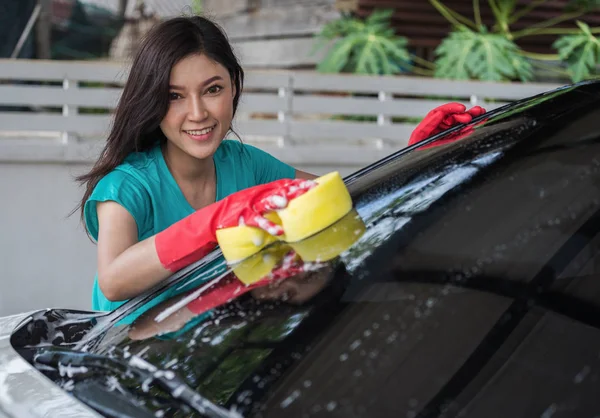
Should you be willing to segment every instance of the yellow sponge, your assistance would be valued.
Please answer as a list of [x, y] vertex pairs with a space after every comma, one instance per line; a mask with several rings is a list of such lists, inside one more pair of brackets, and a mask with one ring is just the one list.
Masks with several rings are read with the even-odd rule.
[[291, 250], [290, 246], [284, 243], [277, 243], [267, 248], [260, 253], [249, 257], [233, 266], [232, 270], [236, 277], [246, 285], [250, 285], [260, 280], [270, 274], [277, 264], [281, 262], [284, 256]]
[[245, 259], [256, 253], [268, 245], [278, 240], [277, 238], [258, 228], [246, 226], [239, 226], [235, 227], [227, 228], [217, 230], [216, 235], [223, 254], [226, 260], [231, 263]]
[[339, 172], [332, 172], [316, 179], [318, 186], [310, 190], [304, 194], [290, 201], [287, 207], [277, 212], [284, 230], [285, 236], [281, 238], [287, 242], [295, 242], [306, 238], [328, 227], [340, 219], [352, 209], [352, 200]]
[[339, 220], [352, 209], [352, 201], [349, 193], [339, 173], [333, 172], [315, 179], [317, 186], [298, 197], [291, 200], [286, 208], [267, 214], [266, 217], [273, 222], [281, 225], [284, 231], [284, 236], [274, 237], [261, 229], [247, 226], [239, 226], [221, 229], [216, 232], [217, 239], [226, 260], [231, 263], [242, 260], [254, 254], [277, 239], [291, 243], [302, 240], [326, 228]]
[[250, 285], [268, 276], [277, 265], [281, 264], [283, 258], [290, 250], [294, 250], [303, 262], [326, 262], [338, 256], [349, 248], [364, 234], [366, 227], [356, 211], [352, 210], [340, 220], [319, 233], [302, 241], [291, 243], [278, 242], [271, 245], [260, 252], [232, 266], [233, 273], [246, 285]]
[[347, 249], [363, 235], [366, 230], [366, 227], [356, 210], [352, 210], [337, 222], [320, 232], [300, 242], [291, 243], [290, 245], [302, 259], [305, 262], [323, 262], [328, 261], [336, 257]]

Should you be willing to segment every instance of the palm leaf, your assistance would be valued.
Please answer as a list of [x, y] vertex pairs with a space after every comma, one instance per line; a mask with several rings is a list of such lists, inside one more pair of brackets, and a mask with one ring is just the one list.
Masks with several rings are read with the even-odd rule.
[[410, 61], [410, 56], [407, 49], [407, 40], [404, 38], [399, 38], [395, 40], [384, 38], [379, 38], [377, 43], [383, 48], [388, 57], [392, 57], [391, 62], [402, 63], [406, 63]]
[[352, 40], [342, 39], [337, 42], [333, 47], [331, 51], [322, 62], [320, 62], [317, 68], [319, 71], [326, 72], [340, 72], [346, 65], [350, 58], [351, 52], [354, 46]]
[[407, 38], [396, 36], [389, 23], [393, 10], [377, 10], [364, 20], [347, 16], [335, 21], [326, 24], [318, 35], [315, 50], [331, 44], [332, 40], [336, 41], [323, 60], [317, 67], [318, 71], [327, 72], [351, 72], [363, 74], [392, 74], [397, 73], [409, 67], [410, 57], [407, 48]]
[[519, 47], [513, 42], [500, 34], [474, 32], [467, 29], [461, 29], [451, 33], [440, 45], [436, 50], [436, 63], [435, 76], [440, 78], [459, 79], [475, 79], [487, 81], [531, 80], [533, 76], [531, 64], [524, 58]]
[[376, 59], [373, 52], [373, 46], [374, 42], [367, 41], [362, 48], [357, 51], [357, 60], [356, 65], [355, 72], [361, 74], [369, 74], [369, 68], [377, 67]]
[[568, 71], [571, 77], [572, 81], [577, 82], [588, 78], [595, 74], [596, 67], [600, 64], [600, 40], [593, 35], [588, 25], [582, 22], [577, 22], [580, 30], [579, 33], [564, 36], [558, 39], [554, 42], [553, 46], [558, 52], [560, 58], [567, 63]]
[[387, 52], [385, 48], [382, 43], [373, 43], [373, 52], [376, 58], [376, 61], [380, 64], [380, 68], [377, 69], [379, 70], [373, 73], [377, 74], [392, 74], [398, 70], [394, 67], [388, 58]]
[[[467, 69], [467, 59], [469, 56], [469, 51], [472, 50], [475, 44], [475, 39], [467, 36], [461, 36], [459, 34], [451, 36], [436, 49], [436, 54], [442, 57], [437, 61], [434, 75], [439, 78], [470, 79]], [[456, 55], [455, 51], [460, 51]]]
[[376, 10], [367, 17], [365, 21], [365, 24], [370, 26], [376, 24], [382, 24], [387, 25], [391, 18], [393, 14], [394, 10], [392, 9], [380, 9]]

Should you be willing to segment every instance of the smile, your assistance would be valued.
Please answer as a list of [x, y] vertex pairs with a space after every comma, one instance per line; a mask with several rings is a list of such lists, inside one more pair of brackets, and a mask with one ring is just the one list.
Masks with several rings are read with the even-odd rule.
[[202, 129], [203, 130], [185, 130], [184, 132], [190, 135], [194, 136], [198, 136], [205, 135], [209, 133], [214, 129], [216, 125], [211, 127], [210, 127]]

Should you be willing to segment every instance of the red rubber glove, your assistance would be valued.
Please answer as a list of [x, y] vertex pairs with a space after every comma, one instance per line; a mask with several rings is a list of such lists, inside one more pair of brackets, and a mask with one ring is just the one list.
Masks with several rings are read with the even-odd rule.
[[247, 285], [238, 280], [235, 275], [231, 274], [224, 278], [213, 287], [209, 288], [206, 292], [193, 301], [187, 304], [187, 308], [192, 312], [196, 314], [200, 314], [226, 303], [254, 289], [266, 286], [305, 272], [314, 270], [319, 268], [325, 266], [325, 263], [311, 263], [305, 264], [295, 251], [290, 250], [272, 270], [269, 274], [257, 282]]
[[216, 230], [241, 225], [253, 226], [263, 229], [272, 235], [280, 235], [284, 232], [282, 228], [266, 219], [264, 215], [269, 212], [279, 209], [285, 208], [290, 200], [303, 194], [317, 185], [314, 181], [298, 179], [281, 179], [273, 182], [252, 187], [238, 192], [199, 210], [169, 227], [155, 236], [155, 246], [161, 264], [167, 269], [174, 272], [202, 258], [217, 246]]
[[457, 124], [465, 124], [470, 122], [473, 118], [483, 114], [487, 111], [479, 106], [475, 106], [467, 111], [463, 104], [453, 102], [438, 107], [429, 112], [423, 120], [418, 125], [412, 133], [407, 145], [412, 145], [449, 128]]

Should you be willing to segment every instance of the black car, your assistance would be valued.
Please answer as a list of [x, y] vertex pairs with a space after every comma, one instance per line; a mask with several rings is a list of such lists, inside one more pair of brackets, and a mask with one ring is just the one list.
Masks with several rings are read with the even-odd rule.
[[[471, 122], [404, 149], [346, 178], [355, 208], [338, 223], [298, 246], [276, 242], [242, 266], [227, 266], [218, 251], [196, 265], [188, 267], [158, 287], [109, 313], [51, 310], [34, 313], [9, 337], [12, 349], [69, 395], [106, 417], [386, 417], [395, 418], [456, 417], [600, 417], [600, 83], [588, 82], [566, 87], [494, 110]], [[235, 276], [264, 274], [265, 267], [278, 269], [280, 280], [250, 288], [242, 286]], [[6, 407], [0, 395], [0, 417]]]

